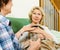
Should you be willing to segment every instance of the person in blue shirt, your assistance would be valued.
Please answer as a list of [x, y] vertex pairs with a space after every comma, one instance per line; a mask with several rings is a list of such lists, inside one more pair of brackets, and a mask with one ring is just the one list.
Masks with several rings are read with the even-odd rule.
[[[22, 50], [21, 47], [19, 46], [19, 43], [18, 40], [21, 35], [21, 34], [22, 33], [20, 29], [18, 32], [14, 34], [14, 33], [11, 27], [11, 23], [10, 20], [5, 17], [7, 14], [11, 13], [11, 7], [12, 7], [12, 0], [0, 0], [0, 50]], [[31, 49], [27, 49], [30, 50], [35, 47], [31, 47]], [[35, 48], [37, 48], [38, 45], [37, 44]], [[34, 43], [31, 43], [31, 44], [34, 44]], [[30, 29], [31, 29], [31, 28]], [[23, 30], [22, 30], [23, 31]], [[36, 43], [36, 42], [35, 42]], [[34, 50], [34, 49], [33, 50]]]
[[18, 40], [14, 34], [14, 33], [11, 27], [11, 23], [10, 20], [5, 17], [7, 14], [11, 12], [12, 2], [12, 0], [0, 0], [0, 50], [21, 50], [21, 48], [19, 46]]

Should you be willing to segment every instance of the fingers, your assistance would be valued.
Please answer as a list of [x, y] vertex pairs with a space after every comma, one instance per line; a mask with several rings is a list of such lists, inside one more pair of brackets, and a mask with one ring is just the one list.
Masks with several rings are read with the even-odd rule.
[[41, 39], [39, 39], [41, 38], [37, 39], [37, 41], [32, 41], [30, 38], [30, 43], [35, 43], [33, 42], [40, 43]]
[[30, 41], [30, 44], [34, 42], [30, 39], [29, 43]]
[[42, 41], [41, 40], [40, 37], [37, 41], [38, 42]]
[[24, 25], [23, 30], [28, 31], [33, 31], [35, 28], [30, 25], [26, 26], [25, 27]]
[[36, 33], [40, 33], [40, 30], [39, 30], [36, 28], [33, 30], [29, 32]]
[[30, 32], [35, 30], [35, 28], [30, 28], [29, 30]]
[[35, 27], [32, 27], [32, 25], [29, 25], [28, 28], [29, 31], [32, 31], [36, 29]]
[[30, 47], [34, 48], [34, 50], [38, 50], [41, 46], [40, 39], [36, 40], [38, 41], [34, 41], [30, 40]]

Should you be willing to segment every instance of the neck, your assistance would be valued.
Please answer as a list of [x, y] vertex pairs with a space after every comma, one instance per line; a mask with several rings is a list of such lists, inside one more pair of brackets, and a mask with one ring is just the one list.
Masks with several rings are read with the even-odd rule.
[[0, 15], [6, 16], [6, 12], [3, 10], [2, 9], [0, 13], [2, 14]]
[[38, 23], [33, 23], [33, 22], [30, 24], [40, 24]]

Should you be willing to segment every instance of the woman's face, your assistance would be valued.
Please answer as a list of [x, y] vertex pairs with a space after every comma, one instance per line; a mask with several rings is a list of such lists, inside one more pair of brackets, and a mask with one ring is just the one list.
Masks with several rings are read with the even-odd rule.
[[3, 6], [4, 10], [6, 13], [6, 14], [11, 13], [12, 4], [12, 0], [11, 0], [6, 4], [8, 5]]
[[39, 24], [40, 21], [42, 17], [42, 15], [40, 11], [41, 10], [36, 9], [34, 11], [33, 9], [32, 18], [32, 23]]

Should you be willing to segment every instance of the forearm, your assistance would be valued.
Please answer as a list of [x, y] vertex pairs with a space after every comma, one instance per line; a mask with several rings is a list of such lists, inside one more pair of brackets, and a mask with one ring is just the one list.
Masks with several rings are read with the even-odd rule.
[[42, 34], [46, 37], [45, 38], [53, 40], [53, 37], [49, 34], [44, 31]]
[[19, 37], [23, 34], [24, 30], [22, 29], [20, 30], [15, 34], [18, 39], [19, 39]]

